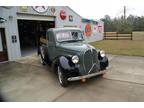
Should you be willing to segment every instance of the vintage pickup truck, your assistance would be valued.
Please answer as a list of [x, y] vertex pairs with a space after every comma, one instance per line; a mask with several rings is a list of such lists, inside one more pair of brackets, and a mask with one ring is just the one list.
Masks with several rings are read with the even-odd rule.
[[57, 73], [59, 82], [60, 82], [61, 86], [65, 87], [68, 86], [69, 81], [73, 81], [80, 80], [85, 81], [85, 79], [99, 75], [101, 75], [105, 73], [106, 68], [107, 68], [109, 63], [104, 51], [103, 50], [99, 50], [95, 48], [89, 44], [86, 43], [84, 37], [83, 33], [80, 29], [76, 28], [52, 28], [47, 30], [46, 37], [44, 38], [40, 38], [39, 50], [39, 54], [41, 59], [41, 62], [43, 65], [48, 64], [54, 68]]

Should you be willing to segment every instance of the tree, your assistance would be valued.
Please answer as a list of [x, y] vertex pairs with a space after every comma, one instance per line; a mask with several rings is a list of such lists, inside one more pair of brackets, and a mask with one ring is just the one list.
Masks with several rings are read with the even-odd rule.
[[131, 15], [128, 16], [127, 19], [124, 19], [123, 16], [119, 18], [117, 18], [111, 19], [109, 15], [105, 15], [103, 19], [100, 20], [104, 21], [104, 27], [106, 32], [122, 32], [127, 33], [125, 32], [140, 31], [144, 31], [144, 18], [143, 16], [139, 17]]

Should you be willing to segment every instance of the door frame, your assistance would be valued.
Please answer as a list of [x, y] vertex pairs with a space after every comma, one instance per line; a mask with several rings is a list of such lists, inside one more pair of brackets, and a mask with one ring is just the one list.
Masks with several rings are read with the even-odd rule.
[[[5, 32], [5, 28], [0, 28], [1, 35], [1, 39], [3, 48], [3, 52], [0, 52], [0, 53], [5, 53], [4, 57], [6, 58], [2, 59], [2, 62], [0, 59], [0, 63], [3, 62], [8, 61], [8, 51], [6, 37]], [[4, 45], [5, 43], [5, 47]], [[2, 54], [2, 55], [3, 55], [4, 54]]]

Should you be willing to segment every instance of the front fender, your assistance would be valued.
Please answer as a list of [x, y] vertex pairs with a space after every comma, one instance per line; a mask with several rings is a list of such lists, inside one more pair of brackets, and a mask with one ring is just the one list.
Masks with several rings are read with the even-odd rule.
[[107, 57], [106, 56], [100, 60], [100, 66], [101, 70], [105, 70], [107, 66], [108, 67], [109, 66], [109, 62]]
[[68, 57], [62, 56], [60, 57], [59, 58], [59, 64], [61, 67], [62, 68], [65, 70], [70, 70], [71, 68], [70, 64], [69, 66], [69, 61]]

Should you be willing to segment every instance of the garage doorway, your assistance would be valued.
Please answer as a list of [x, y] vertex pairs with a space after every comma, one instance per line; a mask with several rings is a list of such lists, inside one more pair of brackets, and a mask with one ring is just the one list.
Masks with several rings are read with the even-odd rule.
[[38, 44], [38, 37], [41, 36], [46, 36], [46, 33], [47, 29], [52, 28], [56, 27], [55, 26], [55, 22], [53, 21], [45, 21], [29, 20], [18, 20], [18, 24], [19, 36], [20, 41], [21, 53], [22, 56], [26, 56], [31, 55], [37, 52]]
[[7, 47], [5, 33], [5, 29], [4, 28], [0, 28], [0, 62], [7, 61], [8, 60]]

